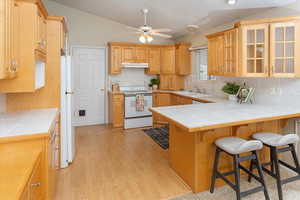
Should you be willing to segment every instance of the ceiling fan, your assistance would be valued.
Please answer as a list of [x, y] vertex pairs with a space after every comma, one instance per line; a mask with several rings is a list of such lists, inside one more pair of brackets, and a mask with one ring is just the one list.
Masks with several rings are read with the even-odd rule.
[[147, 25], [147, 15], [149, 12], [149, 10], [147, 9], [143, 9], [142, 11], [144, 18], [144, 25], [138, 28], [131, 27], [127, 27], [136, 32], [133, 32], [140, 35], [139, 40], [140, 42], [145, 43], [150, 43], [153, 41], [153, 37], [151, 36], [156, 36], [164, 38], [172, 38], [172, 36], [163, 33], [167, 33], [172, 31], [169, 29], [164, 28], [162, 29], [153, 29], [151, 26]]

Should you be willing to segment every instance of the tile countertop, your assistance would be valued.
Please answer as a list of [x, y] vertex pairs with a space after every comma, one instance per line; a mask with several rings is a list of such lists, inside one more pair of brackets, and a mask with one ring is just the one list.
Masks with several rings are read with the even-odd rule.
[[[199, 96], [198, 98], [215, 102], [213, 103], [209, 103], [186, 105], [175, 106], [159, 107], [151, 108], [151, 112], [152, 111], [159, 114], [176, 123], [182, 127], [190, 132], [205, 130], [224, 127], [229, 126], [246, 124], [252, 122], [264, 122], [262, 121], [281, 119], [287, 118], [300, 117], [300, 106], [286, 105], [253, 104], [239, 104], [235, 102], [228, 101], [228, 100], [212, 96], [203, 97]], [[174, 92], [184, 96], [192, 96], [184, 91]]]
[[14, 112], [0, 113], [0, 138], [3, 137], [8, 137], [26, 135], [46, 133], [48, 132], [54, 120], [58, 113], [58, 109], [54, 108], [52, 109], [44, 109], [32, 110], [20, 111]]

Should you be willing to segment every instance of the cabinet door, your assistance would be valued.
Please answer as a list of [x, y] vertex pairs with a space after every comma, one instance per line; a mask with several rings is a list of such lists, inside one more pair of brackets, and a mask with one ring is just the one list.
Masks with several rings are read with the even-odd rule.
[[224, 33], [224, 76], [233, 76], [237, 75], [238, 71], [238, 29], [234, 29]]
[[146, 73], [149, 74], [158, 74], [160, 73], [161, 57], [161, 52], [160, 48], [155, 47], [151, 47], [151, 49], [150, 47], [148, 51], [149, 61], [149, 67], [150, 68], [146, 69]]
[[122, 47], [122, 62], [132, 63], [135, 62], [135, 47]]
[[218, 36], [216, 42], [216, 63], [217, 61], [216, 75], [223, 76], [224, 74], [224, 63], [225, 65], [224, 60], [225, 62], [224, 55], [224, 35], [220, 35], [222, 36]]
[[42, 187], [44, 187], [46, 186], [43, 186], [41, 180], [42, 182], [42, 175], [41, 162], [40, 160], [33, 172], [31, 178], [29, 182], [29, 199], [32, 200], [42, 200], [43, 196], [43, 192]]
[[299, 59], [298, 55], [300, 50], [299, 37], [300, 32], [299, 31], [299, 22], [288, 22], [286, 23], [279, 23], [271, 24], [270, 33], [270, 75], [274, 77], [295, 77], [300, 76]]
[[112, 111], [113, 109], [112, 117], [113, 115], [113, 127], [123, 127], [124, 123], [124, 96], [122, 95], [113, 95], [112, 101], [113, 106]]
[[175, 74], [175, 47], [165, 47], [161, 49], [161, 74]]
[[5, 79], [14, 78], [17, 74], [19, 63], [19, 47], [20, 41], [19, 37], [20, 33], [19, 29], [20, 23], [19, 7], [18, 3], [14, 0], [2, 0], [0, 4], [0, 10], [2, 11], [0, 14], [1, 27], [0, 31], [1, 35], [0, 40], [0, 79]]
[[190, 45], [188, 44], [180, 44], [176, 46], [175, 56], [176, 58], [176, 74], [181, 75], [187, 75], [191, 74], [192, 70], [191, 63], [191, 54], [190, 49], [189, 51]]
[[252, 77], [267, 77], [269, 73], [269, 54], [268, 56], [269, 48], [269, 24], [260, 24], [258, 25], [248, 25], [242, 28], [242, 47], [243, 45], [242, 54], [242, 62], [243, 62], [242, 66], [243, 76]]
[[135, 62], [140, 63], [148, 63], [148, 48], [146, 47], [136, 47], [135, 50]]
[[224, 37], [225, 36], [221, 35], [209, 39], [208, 44], [208, 74], [210, 75], [219, 76], [223, 76], [224, 74], [224, 60], [225, 62], [224, 55]]
[[109, 69], [110, 74], [117, 74], [121, 73], [122, 56], [122, 48], [118, 46], [112, 46], [110, 47], [110, 51], [109, 66], [110, 64]]
[[40, 50], [41, 52], [46, 53], [46, 42], [47, 44], [46, 35], [46, 21], [44, 17], [40, 11], [38, 9], [37, 13], [37, 17], [36, 34], [36, 49]]

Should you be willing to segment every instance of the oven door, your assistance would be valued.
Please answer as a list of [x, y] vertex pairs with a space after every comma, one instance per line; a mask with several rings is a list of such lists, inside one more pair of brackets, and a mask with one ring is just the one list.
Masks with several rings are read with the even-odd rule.
[[126, 119], [130, 118], [143, 117], [152, 116], [152, 112], [148, 111], [150, 110], [148, 109], [152, 107], [152, 94], [145, 94], [144, 97], [144, 111], [136, 111], [136, 96], [134, 95], [125, 96], [125, 117]]

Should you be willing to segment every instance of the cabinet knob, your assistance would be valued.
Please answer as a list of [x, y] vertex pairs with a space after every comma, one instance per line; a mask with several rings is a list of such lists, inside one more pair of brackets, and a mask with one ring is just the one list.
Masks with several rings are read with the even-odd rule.
[[37, 183], [35, 183], [31, 184], [31, 187], [38, 187], [42, 184], [39, 182]]
[[17, 71], [17, 68], [18, 64], [16, 59], [12, 59], [9, 69], [9, 72], [14, 73], [18, 72]]

